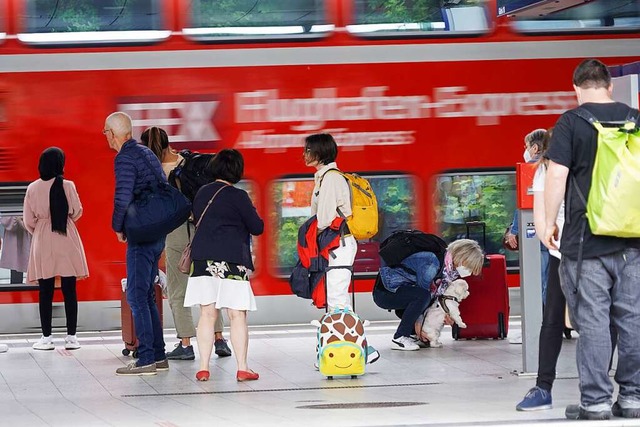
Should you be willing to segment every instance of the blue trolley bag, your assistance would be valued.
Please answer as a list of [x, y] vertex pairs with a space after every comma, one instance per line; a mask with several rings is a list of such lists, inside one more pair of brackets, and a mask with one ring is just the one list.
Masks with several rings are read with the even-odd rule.
[[[453, 339], [505, 339], [508, 333], [509, 305], [509, 296], [506, 275], [506, 263], [505, 256], [500, 254], [485, 255], [485, 262], [480, 276], [471, 276], [464, 279], [468, 282], [470, 295], [460, 303], [459, 307], [461, 316], [468, 328], [460, 328], [454, 324], [452, 328]], [[482, 229], [483, 239], [483, 247], [486, 248], [486, 238], [485, 223], [479, 221], [467, 222], [467, 238], [469, 238], [471, 228], [477, 227]]]

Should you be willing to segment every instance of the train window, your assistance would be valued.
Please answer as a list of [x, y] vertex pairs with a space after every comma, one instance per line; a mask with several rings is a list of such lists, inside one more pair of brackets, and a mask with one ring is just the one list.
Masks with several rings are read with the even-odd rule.
[[[415, 201], [416, 187], [415, 180], [411, 175], [364, 175], [370, 182], [377, 197], [380, 223], [378, 235], [369, 241], [359, 242], [359, 250], [354, 266], [354, 272], [358, 275], [369, 275], [377, 273], [379, 266], [378, 250], [379, 242], [383, 240], [395, 230], [415, 227], [417, 214]], [[312, 177], [286, 179], [275, 182], [272, 188], [272, 195], [275, 206], [269, 219], [276, 235], [273, 240], [275, 243], [270, 264], [276, 266], [276, 274], [280, 276], [288, 276], [297, 261], [296, 242], [299, 228], [311, 215], [310, 203], [314, 182]]]
[[433, 36], [464, 33], [473, 34], [484, 33], [489, 30], [490, 20], [486, 0], [354, 0], [354, 21], [352, 25], [348, 25], [347, 29], [350, 33], [365, 36]]
[[28, 183], [9, 183], [0, 185], [0, 234], [1, 238], [0, 253], [0, 289], [18, 286], [24, 285], [28, 263], [30, 246], [30, 235], [23, 226], [22, 213], [25, 193]]
[[184, 34], [198, 40], [210, 40], [214, 41], [225, 40], [260, 39], [316, 38], [321, 37], [334, 30], [334, 25], [327, 22], [326, 15], [326, 5], [324, 0], [228, 0], [224, 1], [216, 0], [193, 0], [189, 12], [189, 27], [182, 30]]
[[[258, 206], [257, 184], [253, 181], [244, 179], [234, 185], [237, 187], [247, 192], [254, 206]], [[260, 240], [260, 236], [251, 236], [250, 245], [251, 254], [255, 269], [253, 276], [257, 273], [259, 269], [259, 263], [256, 258], [256, 254], [259, 250]]]
[[[513, 24], [516, 30], [525, 33], [574, 32], [597, 31], [637, 31], [640, 27], [640, 1], [634, 0], [596, 0], [577, 5], [573, 2], [560, 3], [546, 7], [546, 11], [533, 7], [520, 9], [515, 11]], [[500, 0], [499, 3], [507, 3], [511, 0]]]
[[150, 42], [162, 40], [169, 37], [170, 31], [163, 28], [159, 0], [138, 0], [134, 1], [118, 0], [69, 0], [63, 1], [41, 0], [25, 0], [21, 19], [24, 32], [18, 33], [18, 38], [23, 42], [31, 44], [84, 44]]
[[[516, 187], [515, 172], [488, 172], [450, 173], [439, 175], [436, 182], [435, 209], [435, 216], [440, 235], [448, 242], [466, 236], [466, 221], [484, 221], [486, 225], [486, 253], [501, 253], [506, 255], [508, 267], [516, 267], [518, 263], [518, 253], [504, 250], [502, 243], [502, 238], [506, 229], [512, 221], [515, 208]], [[473, 229], [471, 238], [478, 240], [482, 243], [482, 237], [481, 230]]]

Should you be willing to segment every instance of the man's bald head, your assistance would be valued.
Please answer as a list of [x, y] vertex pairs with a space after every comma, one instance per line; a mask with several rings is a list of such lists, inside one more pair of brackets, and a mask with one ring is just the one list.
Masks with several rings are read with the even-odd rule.
[[114, 112], [108, 116], [106, 120], [106, 124], [107, 128], [111, 130], [116, 138], [124, 138], [129, 139], [132, 134], [132, 122], [131, 117], [127, 114], [123, 112]]
[[105, 129], [104, 133], [107, 138], [110, 147], [118, 151], [125, 142], [132, 138], [132, 121], [129, 115], [123, 112], [115, 112], [110, 114], [105, 121]]

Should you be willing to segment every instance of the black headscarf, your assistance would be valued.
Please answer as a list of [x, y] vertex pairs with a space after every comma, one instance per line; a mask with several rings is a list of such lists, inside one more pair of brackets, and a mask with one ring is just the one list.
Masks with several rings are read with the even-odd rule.
[[43, 151], [40, 157], [38, 169], [42, 180], [47, 181], [51, 179], [55, 179], [51, 187], [49, 196], [52, 231], [66, 235], [68, 212], [69, 214], [69, 207], [63, 185], [63, 175], [65, 159], [63, 151], [56, 147], [50, 147]]

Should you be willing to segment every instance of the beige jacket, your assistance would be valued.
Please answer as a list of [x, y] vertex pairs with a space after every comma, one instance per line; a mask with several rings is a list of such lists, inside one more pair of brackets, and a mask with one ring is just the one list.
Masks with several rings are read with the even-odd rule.
[[[311, 214], [317, 216], [318, 229], [321, 231], [328, 227], [338, 215], [337, 208], [339, 208], [345, 217], [351, 216], [352, 212], [350, 196], [350, 188], [345, 178], [339, 173], [335, 171], [328, 171], [331, 169], [338, 169], [337, 164], [333, 162], [326, 165], [314, 174], [314, 178], [315, 184], [311, 201]], [[322, 180], [322, 187], [320, 184]]]

